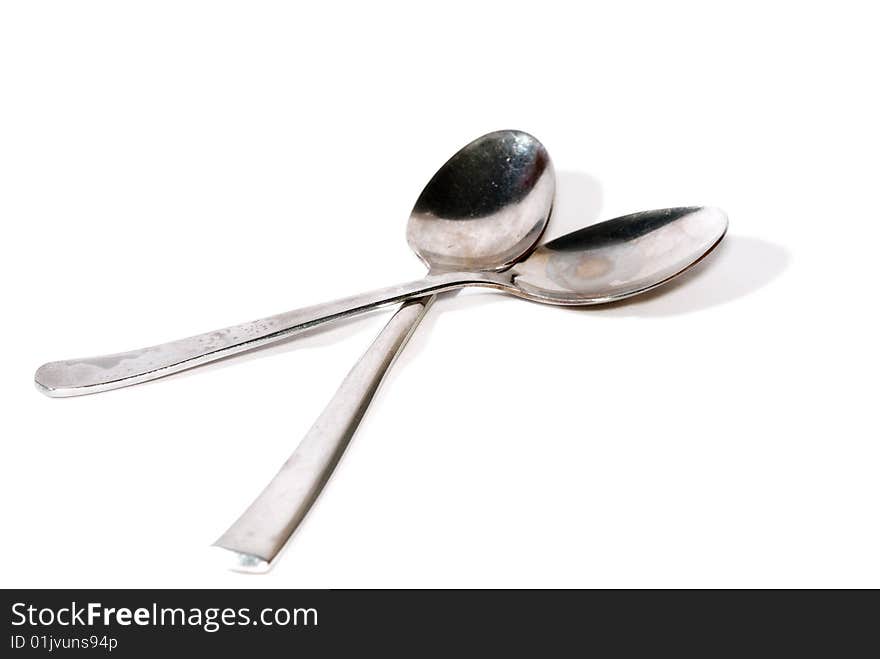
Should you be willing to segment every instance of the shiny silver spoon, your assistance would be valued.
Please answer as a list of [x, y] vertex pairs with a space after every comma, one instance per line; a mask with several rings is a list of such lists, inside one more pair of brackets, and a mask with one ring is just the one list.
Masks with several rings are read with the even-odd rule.
[[[39, 368], [34, 379], [48, 396], [73, 396], [116, 388], [153, 379], [266, 344], [321, 323], [396, 302], [468, 286], [483, 286], [500, 290], [535, 302], [566, 306], [586, 306], [615, 301], [649, 290], [677, 275], [711, 250], [725, 233], [727, 222], [724, 212], [710, 207], [686, 207], [642, 212], [583, 229], [548, 243], [535, 252], [523, 263], [504, 272], [442, 272], [411, 283], [295, 311], [214, 332], [132, 352], [89, 359], [49, 363]], [[534, 187], [549, 195], [550, 169], [544, 169]], [[527, 233], [527, 240], [541, 232], [537, 226]], [[467, 222], [464, 218], [437, 221]]]
[[[522, 132], [504, 131], [484, 135], [461, 149], [431, 179], [416, 202], [407, 225], [408, 242], [434, 274], [457, 269], [499, 271], [524, 258], [536, 247], [531, 238], [538, 239], [550, 216], [556, 181], [548, 155], [538, 141]], [[231, 552], [233, 570], [262, 571], [275, 559], [315, 502], [350, 441], [383, 378], [434, 300], [431, 295], [404, 303], [342, 383], [336, 394], [272, 482], [214, 545]]]
[[435, 174], [417, 201], [408, 222], [407, 235], [409, 243], [431, 271], [423, 280], [274, 316], [196, 336], [130, 352], [49, 363], [40, 367], [34, 377], [39, 388], [49, 396], [60, 397], [94, 393], [148, 381], [289, 337], [299, 331], [333, 320], [404, 300], [469, 285], [499, 285], [491, 276], [510, 267], [534, 248], [547, 223], [555, 189], [555, 177], [550, 159], [541, 142], [524, 132], [511, 130], [489, 133], [464, 147]]
[[[541, 246], [522, 263], [513, 267], [505, 289], [521, 297], [551, 304], [597, 304], [614, 301], [655, 288], [696, 264], [718, 244], [727, 230], [727, 217], [718, 209], [694, 207], [667, 209], [637, 213], [584, 228]], [[389, 322], [340, 387], [333, 399], [288, 461], [259, 496], [214, 545], [232, 552], [233, 569], [258, 572], [268, 569], [305, 516], [347, 446], [384, 375], [422, 317], [426, 307], [410, 301]]]

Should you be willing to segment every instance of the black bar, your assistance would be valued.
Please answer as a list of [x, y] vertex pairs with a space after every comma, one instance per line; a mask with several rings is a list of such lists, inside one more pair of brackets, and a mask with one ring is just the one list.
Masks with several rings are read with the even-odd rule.
[[648, 652], [685, 652], [711, 656], [722, 650], [752, 654], [790, 654], [797, 646], [838, 656], [859, 656], [878, 643], [869, 635], [876, 624], [878, 598], [875, 591], [622, 591], [300, 590], [7, 590], [2, 592], [7, 634], [0, 657], [35, 656], [171, 656], [212, 653], [259, 656], [268, 651], [307, 656], [338, 656], [340, 652], [369, 651], [384, 656], [420, 656], [439, 653], [451, 656], [517, 651], [541, 657], [592, 654], [631, 656]]

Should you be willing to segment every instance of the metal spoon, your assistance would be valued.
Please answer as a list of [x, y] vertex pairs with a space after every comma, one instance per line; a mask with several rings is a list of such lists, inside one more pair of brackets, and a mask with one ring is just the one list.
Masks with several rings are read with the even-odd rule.
[[[561, 306], [584, 306], [616, 301], [654, 288], [688, 268], [712, 249], [726, 232], [727, 218], [721, 210], [707, 207], [684, 207], [642, 212], [583, 229], [553, 241], [533, 252], [526, 261], [504, 272], [433, 272], [422, 280], [284, 314], [215, 332], [137, 351], [98, 358], [46, 364], [36, 371], [36, 383], [50, 396], [71, 396], [116, 388], [156, 378], [275, 341], [306, 328], [383, 305], [467, 286], [483, 286], [497, 289], [532, 301]], [[535, 153], [540, 144], [521, 133], [511, 137], [522, 145], [532, 166], [520, 174], [532, 184], [530, 193], [511, 209], [489, 206], [497, 213], [518, 215], [518, 209], [552, 196], [552, 166], [542, 147]], [[494, 213], [480, 217], [465, 215], [441, 220], [418, 208], [422, 226], [452, 222], [460, 240], [482, 246], [484, 238], [491, 244], [491, 235], [508, 230]], [[454, 265], [458, 262], [432, 231], [423, 235], [428, 251], [418, 251], [423, 259], [436, 259], [436, 263]], [[522, 244], [532, 244], [540, 234], [540, 226], [533, 226], [523, 233]], [[483, 220], [490, 229], [482, 232]]]
[[[493, 271], [506, 268], [527, 256], [536, 246], [519, 235], [538, 238], [549, 220], [556, 180], [547, 153], [534, 138], [524, 134], [507, 131], [488, 134], [463, 147], [431, 179], [416, 202], [408, 223], [407, 236], [411, 246], [434, 274], [450, 269]], [[271, 483], [214, 545], [232, 552], [234, 570], [263, 571], [274, 560], [315, 502], [351, 439], [384, 376], [436, 297], [430, 296], [405, 302], [341, 384], [336, 394]], [[461, 222], [468, 217], [480, 217], [479, 221]]]
[[[431, 271], [423, 280], [295, 311], [135, 351], [85, 359], [46, 363], [34, 374], [38, 387], [49, 396], [60, 397], [95, 393], [147, 381], [271, 343], [318, 324], [410, 298], [483, 282], [482, 277], [507, 268], [533, 249], [547, 224], [555, 188], [555, 177], [550, 159], [541, 142], [524, 132], [511, 130], [489, 133], [464, 147], [435, 174], [417, 201], [408, 223], [407, 235], [409, 243]], [[496, 285], [491, 278], [484, 283]]]
[[[584, 228], [543, 245], [524, 262], [512, 268], [506, 290], [528, 299], [555, 304], [597, 304], [617, 300], [655, 288], [693, 266], [715, 247], [726, 233], [727, 219], [722, 211], [709, 208], [675, 208], [637, 213]], [[288, 461], [260, 495], [214, 545], [233, 552], [233, 570], [264, 571], [275, 560], [314, 502], [354, 433], [383, 376], [424, 314], [425, 306], [410, 301], [396, 314], [343, 382], [333, 399]]]

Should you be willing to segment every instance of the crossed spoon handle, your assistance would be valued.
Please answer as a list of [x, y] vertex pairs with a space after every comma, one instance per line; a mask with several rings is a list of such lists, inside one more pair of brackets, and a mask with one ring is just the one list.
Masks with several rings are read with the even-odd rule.
[[138, 350], [89, 358], [50, 362], [36, 370], [35, 380], [39, 388], [50, 397], [66, 397], [96, 393], [149, 381], [249, 350], [268, 345], [320, 324], [365, 312], [383, 306], [460, 287], [477, 285], [502, 288], [510, 286], [510, 274], [454, 272], [432, 275], [420, 280], [326, 303], [283, 313], [242, 324]]
[[324, 487], [356, 431], [382, 380], [433, 302], [435, 297], [429, 296], [406, 302], [395, 314], [346, 377], [325, 409], [274, 478], [241, 516], [214, 544], [233, 553], [234, 559], [232, 568], [240, 571], [259, 572], [268, 569], [303, 520]]

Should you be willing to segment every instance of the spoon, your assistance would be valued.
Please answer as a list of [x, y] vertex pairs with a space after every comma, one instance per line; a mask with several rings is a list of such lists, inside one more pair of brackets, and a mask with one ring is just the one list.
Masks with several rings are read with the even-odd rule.
[[548, 221], [555, 188], [555, 177], [549, 156], [541, 143], [529, 134], [509, 129], [484, 135], [460, 150], [435, 174], [418, 199], [408, 222], [407, 239], [430, 271], [424, 280], [273, 316], [216, 331], [134, 351], [91, 358], [48, 363], [39, 368], [34, 377], [39, 388], [49, 396], [60, 397], [90, 394], [148, 381], [274, 342], [318, 324], [390, 304], [468, 285], [496, 285], [495, 279], [481, 279], [509, 267], [533, 250]]
[[[525, 298], [552, 304], [598, 304], [622, 299], [660, 286], [700, 261], [722, 240], [728, 224], [724, 212], [711, 208], [690, 207], [665, 209], [632, 214], [581, 229], [538, 247], [524, 262], [513, 267], [505, 290]], [[301, 444], [266, 488], [214, 545], [233, 552], [233, 570], [264, 572], [278, 556], [320, 492], [355, 431], [382, 378], [424, 314], [424, 306], [410, 301], [396, 314], [354, 368]]]
[[[416, 201], [408, 223], [407, 238], [411, 246], [433, 273], [459, 269], [493, 271], [504, 269], [528, 255], [548, 222], [555, 189], [555, 178], [550, 160], [538, 141], [523, 133], [504, 131], [484, 135], [461, 149], [432, 178]], [[276, 477], [215, 545], [232, 553], [234, 570], [263, 572], [278, 555], [315, 502], [353, 436], [383, 378], [436, 297], [432, 295], [404, 303], [341, 384], [337, 392]]]
[[[615, 301], [650, 290], [687, 269], [717, 245], [726, 231], [727, 217], [721, 210], [709, 207], [684, 207], [641, 212], [582, 229], [547, 243], [519, 264], [503, 272], [462, 271], [429, 273], [424, 279], [270, 317], [258, 321], [141, 350], [91, 359], [49, 363], [39, 368], [35, 376], [36, 383], [50, 396], [71, 396], [111, 389], [150, 380], [278, 340], [304, 329], [381, 306], [467, 286], [481, 286], [498, 289], [527, 300], [561, 306], [587, 306]], [[498, 208], [488, 207], [489, 215], [434, 218], [424, 208], [416, 208], [419, 223], [411, 223], [409, 228], [453, 222], [459, 240], [481, 245], [484, 238], [494, 245], [498, 234], [512, 230], [498, 219]], [[512, 217], [523, 217], [516, 211], [552, 194], [552, 165], [537, 140], [516, 132], [510, 137], [527, 150], [540, 148], [524, 160], [534, 166], [520, 175], [531, 177], [533, 191], [511, 210]], [[458, 266], [462, 259], [455, 258], [432, 230], [424, 234], [425, 244], [434, 249], [418, 254], [425, 260], [436, 260], [438, 265]], [[530, 244], [540, 236], [541, 226], [519, 227], [523, 244]], [[484, 221], [492, 228], [485, 232], [480, 229]]]

